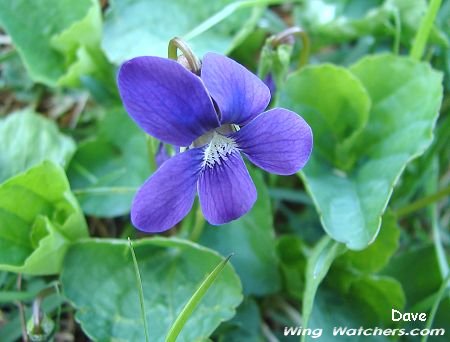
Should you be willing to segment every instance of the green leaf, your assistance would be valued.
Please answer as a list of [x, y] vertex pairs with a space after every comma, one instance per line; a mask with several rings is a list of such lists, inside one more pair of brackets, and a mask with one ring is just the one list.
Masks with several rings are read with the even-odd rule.
[[[234, 3], [233, 0], [204, 1], [198, 0], [183, 1], [179, 0], [166, 1], [148, 0], [115, 0], [110, 2], [110, 7], [105, 17], [104, 34], [102, 45], [109, 59], [117, 64], [133, 57], [144, 55], [153, 55], [167, 57], [167, 42], [174, 37], [185, 35], [204, 21], [229, 4]], [[248, 21], [248, 26], [253, 27], [258, 17], [252, 14], [252, 9], [243, 9], [236, 12], [209, 30], [199, 36], [188, 41], [194, 52], [200, 56], [209, 51], [224, 53], [229, 51], [249, 33], [249, 27], [243, 27]], [[241, 28], [246, 31], [244, 36], [238, 33]]]
[[399, 231], [394, 214], [390, 212], [384, 215], [381, 231], [375, 242], [363, 251], [348, 251], [335, 260], [327, 278], [327, 285], [339, 291], [343, 296], [347, 296], [351, 302], [353, 307], [357, 307], [358, 312], [369, 322], [383, 322], [383, 324], [389, 326], [393, 324], [390, 318], [390, 311], [393, 307], [399, 310], [403, 310], [405, 303], [405, 297], [402, 286], [399, 281], [391, 277], [372, 273], [379, 272], [388, 262], [397, 249], [400, 232]]
[[20, 301], [24, 302], [34, 300], [38, 294], [45, 289], [46, 289], [55, 284], [48, 284], [42, 281], [42, 279], [34, 278], [39, 280], [35, 283], [27, 283], [27, 291], [10, 290], [4, 289], [0, 286], [1, 291], [0, 292], [0, 303], [4, 303]]
[[122, 109], [108, 111], [106, 118], [100, 124], [98, 136], [80, 143], [76, 152], [69, 166], [68, 175], [73, 190], [86, 214], [103, 217], [112, 217], [122, 215], [129, 212], [133, 196], [137, 190], [150, 174], [150, 164], [148, 160], [146, 140], [145, 136]]
[[[57, 285], [54, 283], [47, 283], [41, 278], [31, 278], [31, 281], [27, 281], [26, 286], [26, 290], [20, 291], [11, 285], [16, 283], [9, 284], [9, 288], [7, 287], [3, 287], [0, 282], [0, 303], [16, 302], [17, 301], [27, 302], [35, 299], [38, 294], [42, 291], [51, 288]], [[13, 278], [17, 279], [16, 274]], [[12, 273], [7, 273], [12, 276]], [[3, 273], [6, 274], [6, 272]]]
[[347, 294], [352, 298], [353, 304], [359, 308], [361, 315], [371, 322], [381, 322], [385, 325], [392, 325], [391, 314], [391, 309], [403, 310], [405, 303], [405, 296], [401, 285], [395, 278], [373, 275], [365, 275], [367, 276], [358, 277], [353, 280]]
[[22, 101], [30, 102], [34, 102], [37, 94], [33, 91], [33, 87], [34, 83], [29, 76], [19, 56], [16, 51], [13, 50], [9, 52], [11, 56], [4, 60], [0, 59], [2, 66], [2, 74], [0, 78], [0, 89], [5, 90], [10, 90], [14, 91], [17, 98]]
[[262, 320], [258, 305], [255, 300], [250, 297], [246, 297], [242, 303], [237, 309], [236, 315], [229, 321], [223, 323], [215, 334], [218, 336], [217, 341], [226, 342], [237, 342], [241, 341], [252, 342], [262, 342], [264, 339], [261, 332]]
[[381, 229], [374, 243], [362, 251], [348, 251], [335, 262], [344, 263], [348, 269], [349, 268], [364, 273], [370, 273], [379, 272], [383, 267], [387, 265], [390, 259], [397, 249], [399, 245], [400, 232], [395, 215], [391, 212], [387, 212], [383, 217]]
[[87, 236], [87, 230], [83, 215], [71, 191], [63, 169], [55, 164], [46, 161], [12, 178], [0, 185], [0, 270], [33, 274], [51, 274], [58, 273], [61, 267], [63, 257], [68, 247], [73, 241]]
[[0, 303], [5, 303], [17, 301], [21, 301], [30, 300], [34, 298], [39, 293], [35, 292], [28, 292], [22, 291], [24, 292], [18, 291], [1, 291], [0, 294]]
[[405, 294], [401, 283], [393, 277], [376, 274], [370, 274], [350, 268], [343, 268], [341, 264], [336, 261], [333, 265], [333, 269], [329, 273], [326, 284], [339, 292], [341, 296], [346, 296], [352, 307], [355, 307], [368, 323], [375, 322], [382, 322], [383, 325], [391, 327], [392, 323], [390, 315], [392, 308], [402, 311], [405, 305]]
[[216, 250], [225, 255], [233, 253], [235, 254], [231, 262], [242, 280], [245, 294], [249, 294], [262, 295], [275, 292], [280, 288], [280, 277], [278, 271], [278, 260], [274, 243], [274, 233], [273, 220], [269, 198], [267, 189], [263, 181], [261, 173], [256, 170], [250, 170], [253, 179], [258, 192], [258, 198], [254, 206], [251, 211], [239, 219], [230, 223], [218, 227], [209, 225], [206, 226], [200, 239], [201, 244]]
[[[93, 340], [118, 340], [141, 341], [145, 340], [143, 328], [140, 317], [138, 290], [136, 286], [133, 263], [128, 244], [123, 240], [91, 240], [74, 244], [67, 253], [61, 278], [64, 293], [77, 309], [76, 318], [86, 334]], [[150, 341], [163, 341], [171, 325], [204, 278], [222, 259], [217, 253], [183, 240], [158, 238], [137, 241], [133, 243], [142, 279]], [[230, 319], [233, 315], [242, 298], [240, 281], [231, 266], [227, 265], [196, 309], [179, 336], [178, 341], [193, 341], [205, 339], [213, 332], [220, 322]]]
[[[331, 2], [324, 0], [317, 0], [313, 2], [306, 2], [304, 6], [297, 8], [296, 17], [306, 28], [316, 45], [346, 42], [367, 36], [371, 36], [379, 38], [395, 36], [398, 23], [401, 34], [400, 38], [405, 45], [409, 45], [412, 40], [427, 6], [426, 0], [416, 0], [412, 2], [408, 0], [386, 0], [381, 5], [381, 1], [351, 1], [345, 2], [339, 1]], [[443, 33], [434, 26], [431, 36], [431, 41], [444, 47], [448, 47], [448, 41]]]
[[429, 296], [437, 292], [442, 282], [441, 276], [434, 247], [430, 245], [418, 247], [408, 249], [394, 256], [387, 267], [383, 270], [382, 274], [393, 277], [400, 281], [407, 297], [409, 306], [411, 306], [425, 299]]
[[[324, 159], [321, 153], [319, 136], [319, 149], [314, 151], [311, 159], [301, 175], [321, 217], [323, 227], [332, 238], [347, 245], [349, 249], [359, 250], [364, 248], [374, 241], [379, 231], [382, 216], [391, 195], [394, 186], [408, 162], [422, 154], [432, 141], [433, 131], [442, 97], [441, 75], [431, 69], [428, 64], [415, 62], [411, 59], [389, 55], [380, 55], [363, 59], [350, 69], [365, 87], [372, 101], [369, 119], [366, 126], [349, 145], [348, 149], [356, 161], [351, 169], [343, 171], [341, 166]], [[281, 105], [292, 109], [305, 108], [301, 95], [297, 90], [299, 84], [303, 85], [307, 80], [300, 71], [289, 78], [286, 87], [286, 94], [282, 98]], [[319, 94], [318, 98], [325, 103], [333, 100], [334, 96], [312, 88], [309, 92]], [[311, 123], [314, 132], [321, 130], [313, 119]], [[330, 111], [322, 114], [334, 116], [332, 107], [325, 107]], [[344, 119], [352, 120], [351, 116]]]
[[67, 164], [75, 149], [75, 145], [72, 139], [60, 133], [56, 124], [52, 121], [42, 116], [27, 110], [14, 113], [0, 120], [0, 182], [18, 173], [22, 172], [44, 160], [50, 160], [63, 166]]
[[94, 55], [99, 54], [99, 46], [101, 31], [101, 15], [99, 2], [94, 0], [80, 0], [75, 2], [68, 0], [38, 0], [34, 1], [20, 0], [14, 1], [0, 0], [0, 23], [11, 37], [28, 70], [31, 77], [36, 81], [50, 86], [63, 85], [76, 85], [80, 75], [92, 72], [96, 67]]
[[354, 162], [355, 157], [350, 153], [349, 149], [367, 124], [371, 102], [368, 93], [360, 81], [347, 69], [329, 64], [306, 67], [291, 75], [286, 85], [285, 91], [282, 95], [281, 103], [292, 108], [301, 115], [312, 127], [314, 134], [314, 150], [315, 156], [320, 156], [344, 169], [350, 168]]
[[[375, 328], [376, 324], [365, 317], [363, 312], [352, 300], [352, 296], [343, 296], [327, 290], [320, 289], [317, 294], [314, 309], [311, 318], [309, 327], [315, 331], [322, 329], [322, 335], [318, 338], [308, 337], [305, 341], [315, 341], [319, 340], [325, 342], [332, 342], [339, 341], [348, 342], [349, 340], [357, 342], [364, 342], [368, 341], [375, 342], [387, 342], [392, 340], [382, 335], [371, 336], [357, 335], [357, 331], [361, 326], [367, 328]], [[334, 327], [339, 327], [356, 330], [356, 333], [353, 334], [352, 330], [347, 332], [352, 336], [342, 335], [333, 335]]]
[[303, 242], [295, 235], [282, 235], [278, 240], [276, 245], [277, 251], [280, 261], [280, 267], [282, 275], [283, 283], [285, 289], [290, 296], [300, 301], [305, 287], [306, 264], [307, 264], [305, 248]]
[[351, 308], [356, 310], [361, 317], [365, 320], [365, 324], [373, 324], [373, 322], [379, 322], [385, 326], [392, 326], [391, 313], [391, 309], [404, 310], [406, 300], [402, 285], [398, 280], [392, 277], [376, 274], [356, 273], [350, 269], [346, 269], [335, 267], [335, 263], [326, 280], [326, 284], [328, 288], [332, 288], [336, 291], [338, 296], [345, 298]]
[[329, 237], [324, 237], [314, 248], [311, 255], [308, 257], [306, 272], [306, 284], [303, 296], [302, 315], [303, 313], [303, 327], [308, 327], [309, 320], [313, 309], [314, 301], [315, 296], [320, 284], [325, 277], [331, 265], [336, 258], [343, 253], [346, 249], [343, 245], [333, 241]]
[[311, 35], [314, 42], [319, 45], [343, 42], [356, 39], [359, 37], [371, 35], [376, 36], [384, 36], [393, 34], [394, 29], [390, 19], [393, 18], [392, 9], [385, 6], [374, 7], [374, 1], [366, 1], [362, 2], [358, 1], [344, 2], [339, 1], [331, 2], [324, 0], [317, 0], [313, 2], [306, 2], [304, 7], [298, 7], [295, 14], [297, 18], [306, 28], [307, 32]]
[[326, 285], [338, 291], [339, 295], [345, 298], [345, 296], [353, 309], [354, 307], [367, 322], [365, 323], [380, 322], [385, 326], [392, 326], [391, 313], [392, 308], [402, 311], [404, 308], [406, 300], [402, 285], [397, 279], [389, 276], [374, 274], [370, 274], [363, 272], [355, 272], [355, 270], [342, 268], [336, 261], [326, 280]]

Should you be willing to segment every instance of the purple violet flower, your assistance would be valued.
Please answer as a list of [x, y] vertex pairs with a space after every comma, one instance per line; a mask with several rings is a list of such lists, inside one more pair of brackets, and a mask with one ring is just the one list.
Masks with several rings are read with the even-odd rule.
[[[263, 112], [270, 101], [270, 91], [262, 81], [238, 63], [224, 56], [208, 53], [203, 59], [200, 77], [192, 73], [175, 61], [157, 57], [138, 57], [126, 62], [121, 66], [118, 77], [119, 91], [126, 110], [135, 122], [147, 133], [166, 143], [186, 147], [184, 152], [178, 154], [163, 163], [159, 169], [144, 183], [135, 196], [131, 210], [131, 221], [138, 229], [148, 232], [162, 232], [172, 227], [183, 219], [191, 209], [197, 192], [203, 213], [207, 221], [215, 225], [227, 223], [242, 216], [252, 208], [257, 196], [256, 189], [242, 158], [242, 153], [255, 165], [269, 172], [281, 175], [294, 174], [306, 164], [312, 149], [312, 133], [310, 127], [298, 114], [282, 108], [276, 108]], [[217, 106], [216, 111], [212, 98]]]

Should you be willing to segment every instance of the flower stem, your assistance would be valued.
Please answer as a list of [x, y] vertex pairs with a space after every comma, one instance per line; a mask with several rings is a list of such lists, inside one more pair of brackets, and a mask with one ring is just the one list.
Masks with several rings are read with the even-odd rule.
[[186, 60], [187, 60], [190, 71], [196, 74], [199, 74], [201, 66], [199, 59], [195, 55], [187, 43], [183, 39], [175, 37], [169, 41], [168, 50], [168, 57], [174, 60], [178, 60], [178, 55], [177, 50], [181, 50]]
[[195, 216], [194, 225], [192, 230], [190, 234], [189, 240], [196, 242], [198, 241], [203, 231], [203, 229], [205, 225], [205, 220], [202, 213], [200, 205], [198, 205], [196, 209]]
[[139, 297], [141, 312], [141, 316], [143, 323], [145, 335], [145, 338], [146, 342], [150, 342], [148, 331], [147, 321], [145, 313], [145, 309], [144, 296], [141, 277], [136, 257], [134, 249], [130, 238], [128, 238], [129, 245], [131, 252], [135, 271], [137, 287], [138, 287]]
[[297, 36], [301, 38], [302, 44], [302, 49], [300, 55], [299, 63], [298, 68], [299, 68], [307, 64], [309, 58], [310, 50], [310, 43], [309, 38], [305, 31], [301, 27], [295, 26], [287, 29], [273, 36], [272, 41], [272, 46], [275, 47], [285, 42], [288, 37], [293, 36]]
[[154, 138], [148, 135], [147, 134], [146, 139], [147, 149], [149, 165], [150, 167], [150, 171], [152, 172], [156, 171], [157, 167], [156, 160], [155, 158], [157, 153], [159, 142]]
[[436, 16], [441, 5], [442, 0], [431, 0], [428, 7], [426, 12], [422, 19], [418, 30], [414, 38], [412, 48], [410, 52], [410, 56], [416, 60], [420, 60], [424, 54], [424, 50], [432, 28]]
[[[26, 322], [25, 311], [23, 303], [20, 301], [18, 301], [17, 304], [19, 311], [19, 315], [21, 327], [22, 339], [23, 342], [28, 342], [28, 336], [26, 328]], [[20, 291], [22, 290], [22, 274], [18, 274], [17, 281], [17, 290]]]

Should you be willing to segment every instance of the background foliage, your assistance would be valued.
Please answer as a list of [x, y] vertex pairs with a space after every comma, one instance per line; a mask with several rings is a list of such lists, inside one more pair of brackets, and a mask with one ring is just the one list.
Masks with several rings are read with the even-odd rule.
[[[60, 341], [109, 340], [144, 341], [146, 326], [151, 341], [164, 341], [169, 330], [191, 297], [197, 305], [178, 336], [178, 341], [289, 341], [301, 338], [283, 336], [285, 325], [325, 329], [321, 340], [337, 340], [331, 334], [333, 326], [401, 328], [437, 327], [450, 329], [449, 243], [450, 143], [450, 0], [398, 0], [206, 1], [108, 0], [0, 0], [0, 340], [5, 342], [36, 337]], [[199, 57], [209, 50], [227, 54], [272, 84], [272, 106], [279, 105], [300, 113], [313, 128], [315, 143], [310, 163], [296, 176], [278, 177], [250, 168], [259, 196], [254, 208], [243, 218], [217, 228], [205, 223], [197, 202], [190, 214], [169, 233], [153, 237], [138, 233], [129, 222], [129, 210], [135, 191], [155, 169], [156, 141], [141, 132], [124, 111], [117, 91], [115, 77], [119, 63], [138, 55], [166, 56], [168, 40], [176, 35], [185, 38]], [[270, 37], [293, 25], [302, 27], [309, 37], [310, 46], [303, 39], [276, 41]], [[407, 312], [427, 312], [428, 322], [391, 322], [391, 308]], [[231, 253], [235, 253], [200, 300], [192, 294], [208, 286], [205, 277]], [[138, 286], [128, 237], [135, 239], [134, 245], [143, 291]], [[442, 3], [435, 19], [423, 19]], [[447, 337], [431, 337], [430, 341], [445, 341]], [[383, 336], [369, 338], [380, 342], [388, 339]], [[140, 295], [146, 312], [141, 316]], [[405, 336], [399, 340], [415, 340]]]

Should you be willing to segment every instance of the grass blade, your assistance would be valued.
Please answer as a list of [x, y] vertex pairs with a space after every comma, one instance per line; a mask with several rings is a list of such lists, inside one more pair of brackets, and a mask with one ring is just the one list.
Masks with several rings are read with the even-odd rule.
[[133, 260], [135, 271], [137, 287], [138, 287], [139, 296], [141, 311], [141, 316], [143, 323], [145, 332], [145, 336], [146, 342], [150, 341], [149, 337], [148, 328], [145, 311], [144, 297], [142, 283], [141, 277], [135, 253], [130, 238], [128, 238], [128, 240]]
[[226, 265], [229, 260], [232, 256], [232, 254], [218, 264], [210, 274], [208, 274], [202, 283], [189, 300], [178, 316], [175, 321], [172, 325], [166, 337], [166, 342], [175, 342], [179, 334], [183, 328], [189, 318], [208, 290], [217, 278]]

